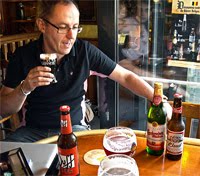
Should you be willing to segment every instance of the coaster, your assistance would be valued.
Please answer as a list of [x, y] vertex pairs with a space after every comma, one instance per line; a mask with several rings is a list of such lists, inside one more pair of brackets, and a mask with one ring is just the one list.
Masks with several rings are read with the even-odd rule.
[[95, 150], [91, 150], [84, 154], [84, 159], [86, 163], [93, 165], [100, 165], [100, 162], [106, 155], [103, 149], [93, 149]]

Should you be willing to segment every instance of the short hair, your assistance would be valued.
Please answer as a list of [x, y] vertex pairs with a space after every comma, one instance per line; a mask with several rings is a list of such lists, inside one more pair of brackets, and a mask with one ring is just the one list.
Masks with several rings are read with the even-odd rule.
[[47, 18], [51, 16], [55, 6], [58, 4], [61, 4], [66, 5], [71, 4], [75, 5], [78, 11], [79, 11], [79, 9], [77, 3], [76, 4], [75, 0], [41, 0], [39, 1], [38, 2], [38, 7], [37, 14], [37, 18]]

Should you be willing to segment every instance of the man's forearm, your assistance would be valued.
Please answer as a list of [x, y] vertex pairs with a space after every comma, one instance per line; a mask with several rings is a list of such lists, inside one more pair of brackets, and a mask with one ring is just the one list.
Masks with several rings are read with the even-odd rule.
[[21, 85], [18, 86], [18, 87], [11, 91], [9, 90], [10, 91], [5, 90], [8, 88], [2, 87], [1, 93], [1, 97], [0, 101], [1, 101], [0, 111], [0, 115], [3, 117], [5, 117], [15, 113], [19, 111], [22, 107], [26, 99], [26, 97], [22, 92], [20, 88]]
[[154, 90], [147, 82], [142, 79], [136, 74], [131, 71], [128, 70], [122, 67], [117, 64], [115, 68], [111, 74], [110, 73], [109, 78], [115, 81], [116, 81], [131, 91], [138, 95], [146, 98], [151, 101], [152, 101], [153, 97]]
[[154, 90], [148, 83], [139, 77], [140, 76], [134, 75], [136, 76], [130, 76], [126, 79], [129, 80], [125, 82], [125, 87], [126, 87], [130, 90], [138, 95], [146, 98], [150, 101], [154, 100], [153, 99], [153, 96]]

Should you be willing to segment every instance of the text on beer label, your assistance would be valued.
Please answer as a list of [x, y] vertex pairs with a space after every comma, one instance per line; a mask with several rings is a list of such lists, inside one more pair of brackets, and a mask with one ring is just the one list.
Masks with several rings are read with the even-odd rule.
[[175, 108], [173, 108], [173, 112], [175, 113], [182, 114], [182, 105], [181, 107]]
[[61, 175], [75, 175], [79, 174], [79, 170], [78, 155], [77, 147], [74, 147], [70, 149], [64, 149], [58, 148], [59, 159], [60, 169]]
[[67, 127], [68, 123], [67, 124], [67, 120], [63, 120], [61, 119], [60, 123], [61, 127]]
[[162, 101], [162, 97], [160, 96], [155, 96], [154, 94], [153, 102], [157, 107]]
[[184, 132], [184, 130], [182, 131], [177, 131], [179, 132], [172, 131], [168, 129], [167, 132], [167, 153], [169, 153], [174, 155], [178, 155], [182, 153], [183, 149]]
[[164, 149], [165, 133], [165, 125], [161, 125], [157, 124], [156, 126], [152, 124], [155, 124], [153, 123], [149, 123], [148, 121], [147, 126], [147, 145], [150, 149], [155, 150], [160, 150]]

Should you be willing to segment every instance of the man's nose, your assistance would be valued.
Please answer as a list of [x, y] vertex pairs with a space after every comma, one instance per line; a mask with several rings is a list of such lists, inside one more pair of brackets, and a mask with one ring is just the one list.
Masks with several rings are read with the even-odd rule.
[[75, 35], [75, 34], [72, 29], [73, 28], [69, 28], [67, 33], [66, 34], [67, 37], [70, 38], [76, 38], [74, 37]]

